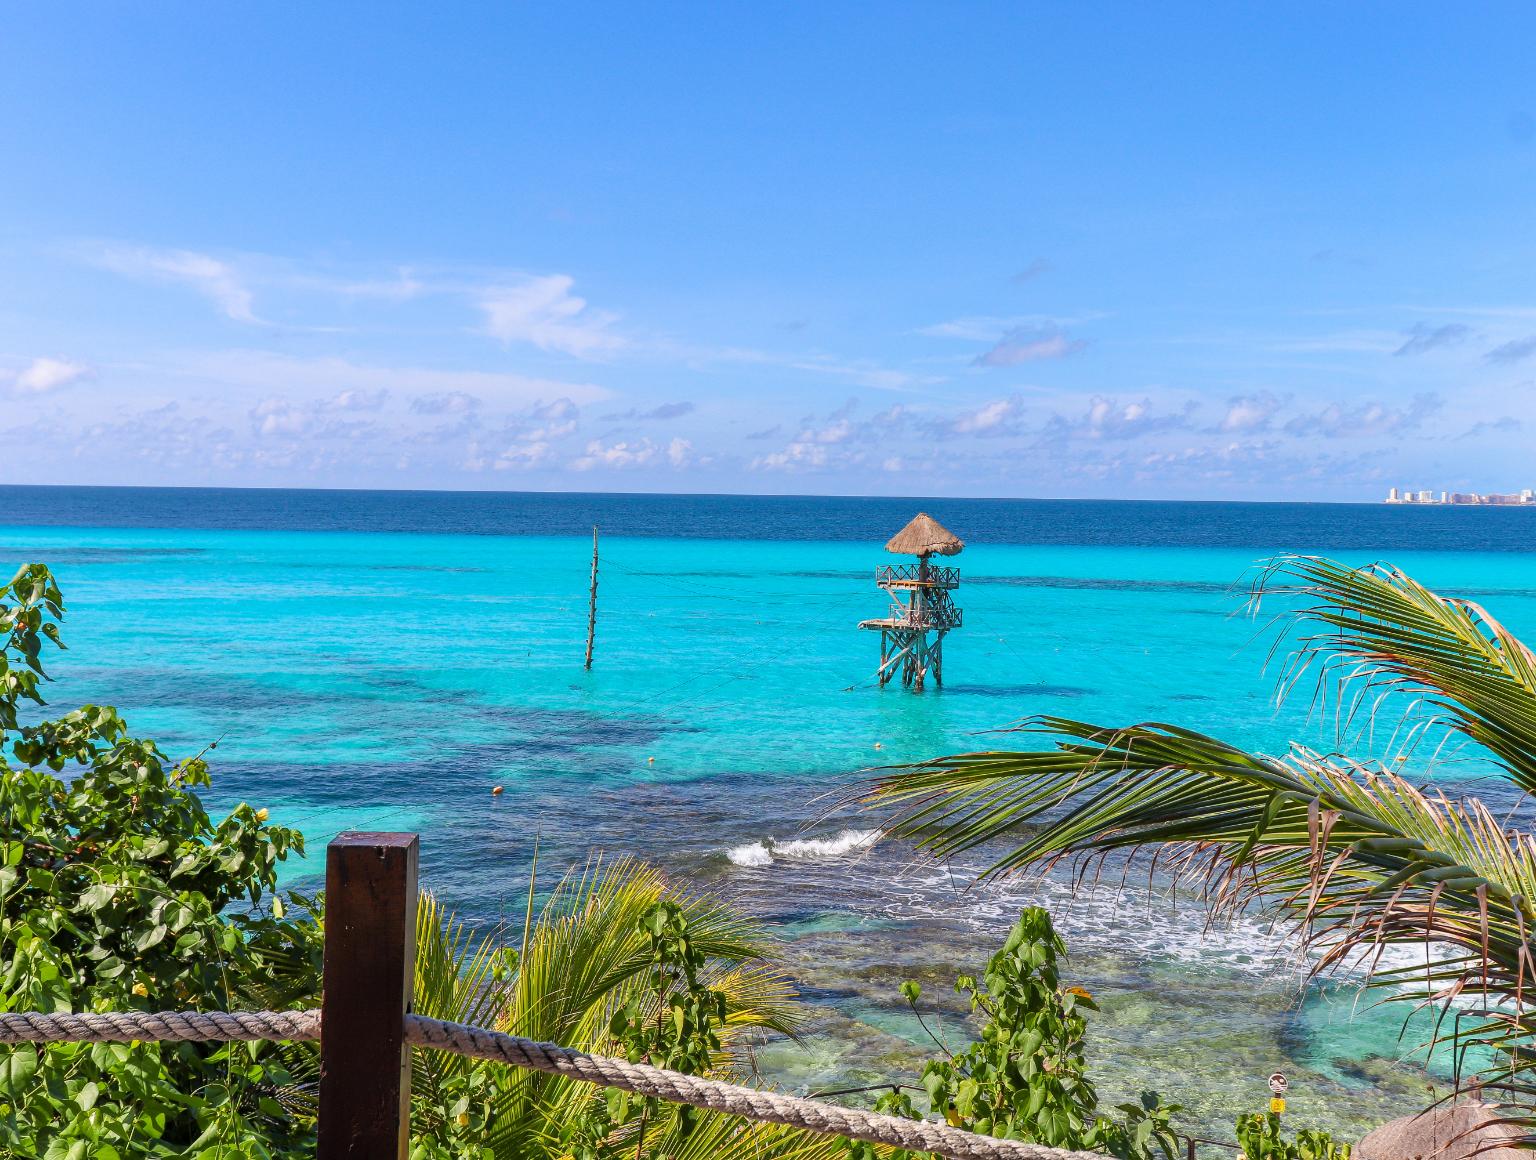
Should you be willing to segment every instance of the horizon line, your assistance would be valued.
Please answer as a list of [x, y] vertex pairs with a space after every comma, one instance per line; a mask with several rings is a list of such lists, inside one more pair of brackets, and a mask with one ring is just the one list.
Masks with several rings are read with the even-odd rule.
[[1390, 506], [1380, 499], [1327, 500], [1319, 499], [1200, 499], [1165, 497], [1025, 496], [912, 495], [853, 493], [685, 491], [588, 491], [561, 489], [476, 489], [441, 487], [299, 487], [276, 485], [21, 483], [0, 482], [0, 489], [129, 491], [158, 492], [172, 491], [373, 494], [408, 494], [621, 497], [764, 499], [837, 499], [846, 500], [1023, 503], [1091, 503], [1224, 505], [1241, 504], [1275, 506]]

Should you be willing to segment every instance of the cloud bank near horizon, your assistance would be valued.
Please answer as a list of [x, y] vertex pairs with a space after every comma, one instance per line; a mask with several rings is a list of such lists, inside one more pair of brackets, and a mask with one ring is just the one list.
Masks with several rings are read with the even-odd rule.
[[[893, 322], [887, 353], [802, 344], [802, 327], [780, 327], [761, 347], [678, 334], [633, 305], [594, 304], [573, 274], [404, 265], [336, 269], [283, 258], [107, 243], [71, 253], [103, 299], [152, 296], [202, 342], [152, 351], [91, 340], [87, 356], [12, 349], [0, 363], [0, 393], [13, 397], [0, 438], [8, 456], [50, 482], [187, 483], [678, 490], [919, 492], [980, 494], [1371, 495], [1385, 480], [1420, 479], [1457, 443], [1517, 440], [1534, 415], [1526, 393], [1509, 395], [1500, 382], [1533, 342], [1514, 319], [1491, 312], [1475, 322], [1405, 321], [1396, 332], [1330, 329], [1257, 339], [1247, 335], [1192, 340], [1228, 353], [1248, 388], [1234, 393], [1227, 375], [1214, 384], [1175, 386], [1117, 367], [1117, 317], [1087, 309], [1050, 316], [966, 315], [904, 328]], [[1347, 361], [1357, 386], [1347, 397], [1297, 381], [1319, 352]], [[1257, 348], [1281, 363], [1262, 370], [1243, 364]]]

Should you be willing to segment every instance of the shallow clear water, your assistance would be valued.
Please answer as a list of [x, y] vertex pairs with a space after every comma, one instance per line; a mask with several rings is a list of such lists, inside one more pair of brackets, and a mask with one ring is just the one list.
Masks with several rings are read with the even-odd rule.
[[[972, 887], [973, 866], [935, 867], [898, 846], [861, 841], [878, 818], [823, 815], [862, 768], [1002, 742], [983, 733], [1040, 712], [1114, 723], [1168, 720], [1272, 751], [1294, 738], [1329, 745], [1328, 723], [1307, 722], [1304, 703], [1275, 711], [1256, 622], [1240, 615], [1242, 578], [1273, 550], [1326, 551], [1356, 563], [1386, 555], [1430, 585], [1475, 594], [1513, 629], [1536, 637], [1536, 567], [1526, 551], [1533, 513], [1280, 505], [989, 504], [921, 501], [970, 542], [960, 559], [965, 626], [946, 642], [946, 689], [921, 695], [870, 687], [878, 641], [854, 625], [884, 608], [870, 574], [916, 501], [734, 500], [724, 497], [517, 497], [2, 489], [1, 556], [53, 563], [69, 603], [67, 651], [51, 664], [56, 704], [109, 701], [177, 754], [217, 740], [215, 805], [248, 799], [309, 834], [313, 851], [340, 828], [420, 829], [427, 885], [480, 921], [516, 908], [537, 836], [546, 868], [598, 851], [639, 853], [741, 901], [779, 926], [803, 993], [825, 1014], [809, 1045], [767, 1044], [760, 1059], [765, 1075], [810, 1090], [884, 1078], [922, 1054], [925, 1038], [893, 995], [901, 977], [918, 977], [943, 1002], [955, 973], [978, 968], [1024, 903], [1049, 902], [1073, 949], [1072, 970], [1104, 1003], [1094, 1042], [1110, 1098], [1155, 1086], [1212, 1130], [1263, 1101], [1268, 1071], [1291, 1072], [1294, 1110], [1310, 1119], [1352, 1127], [1421, 1105], [1429, 1076], [1411, 1062], [1397, 1013], [1355, 1009], [1355, 996], [1302, 988], [1286, 939], [1249, 921], [1209, 930], [1202, 911], [1111, 882], [1075, 894], [1055, 879]], [[581, 670], [592, 521], [628, 531], [603, 537], [596, 667]], [[1479, 772], [1466, 753], [1427, 773], [1456, 782]]]

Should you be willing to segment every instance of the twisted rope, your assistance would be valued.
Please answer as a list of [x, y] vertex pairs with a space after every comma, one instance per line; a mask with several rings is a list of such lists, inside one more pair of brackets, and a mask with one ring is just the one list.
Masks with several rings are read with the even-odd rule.
[[407, 1014], [404, 1034], [407, 1042], [566, 1077], [762, 1121], [938, 1154], [956, 1160], [1106, 1160], [1101, 1154], [1070, 1151], [983, 1136], [929, 1121], [914, 1121], [706, 1079], [474, 1027]]
[[120, 1042], [255, 1041], [260, 1040], [315, 1041], [320, 1040], [320, 1011], [207, 1012], [11, 1013], [0, 1015], [0, 1043], [43, 1042]]
[[[1065, 1150], [983, 1136], [933, 1122], [913, 1121], [693, 1076], [475, 1027], [406, 1014], [403, 1038], [408, 1043], [498, 1062], [738, 1116], [935, 1154], [955, 1160], [1106, 1160], [1100, 1154]], [[0, 1013], [0, 1044], [44, 1042], [318, 1041], [322, 1036], [319, 1010], [300, 1011], [214, 1012]]]

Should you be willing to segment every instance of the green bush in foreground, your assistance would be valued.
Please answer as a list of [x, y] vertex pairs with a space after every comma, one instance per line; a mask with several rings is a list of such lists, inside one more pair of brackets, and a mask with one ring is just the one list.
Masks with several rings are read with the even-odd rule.
[[[1168, 1119], [1180, 1106], [1163, 1104], [1157, 1093], [1144, 1092], [1140, 1103], [1120, 1105], [1118, 1118], [1100, 1113], [1097, 1091], [1088, 1077], [1085, 1054], [1086, 1012], [1098, 1010], [1087, 990], [1062, 986], [1057, 959], [1067, 950], [1044, 907], [1025, 907], [1001, 950], [991, 957], [981, 981], [966, 975], [956, 980], [956, 990], [968, 997], [972, 1012], [984, 1018], [980, 1039], [959, 1053], [950, 1053], [925, 1065], [921, 1080], [931, 1113], [951, 1124], [980, 1134], [1073, 1150], [1103, 1150], [1114, 1156], [1138, 1160], [1157, 1154], [1172, 1160], [1179, 1145]], [[912, 1100], [904, 1091], [883, 1096], [876, 1108], [891, 1114], [919, 1118]], [[850, 1142], [847, 1153], [858, 1160], [871, 1160], [877, 1154], [869, 1145]], [[918, 1017], [919, 984], [908, 981], [900, 990]]]
[[1285, 1140], [1281, 1133], [1280, 1117], [1273, 1112], [1246, 1114], [1237, 1118], [1236, 1134], [1245, 1160], [1349, 1160], [1352, 1150], [1350, 1144], [1336, 1142], [1329, 1133], [1310, 1129], [1301, 1129], [1294, 1140]]
[[[286, 918], [274, 892], [277, 863], [303, 846], [297, 832], [265, 824], [265, 813], [243, 804], [220, 823], [210, 819], [194, 790], [208, 783], [208, 768], [200, 756], [173, 765], [152, 741], [134, 738], [114, 709], [89, 705], [47, 721], [21, 725], [18, 711], [26, 703], [42, 706], [43, 642], [63, 648], [57, 626], [64, 602], [47, 568], [31, 564], [0, 589], [0, 949], [0, 1009], [8, 1011], [108, 1011], [279, 1005], [318, 990], [318, 948], [313, 925]], [[269, 1045], [73, 1044], [0, 1049], [0, 1148], [6, 1155], [68, 1160], [185, 1156], [264, 1157], [305, 1151], [310, 1136], [274, 1098], [290, 1081]]]

